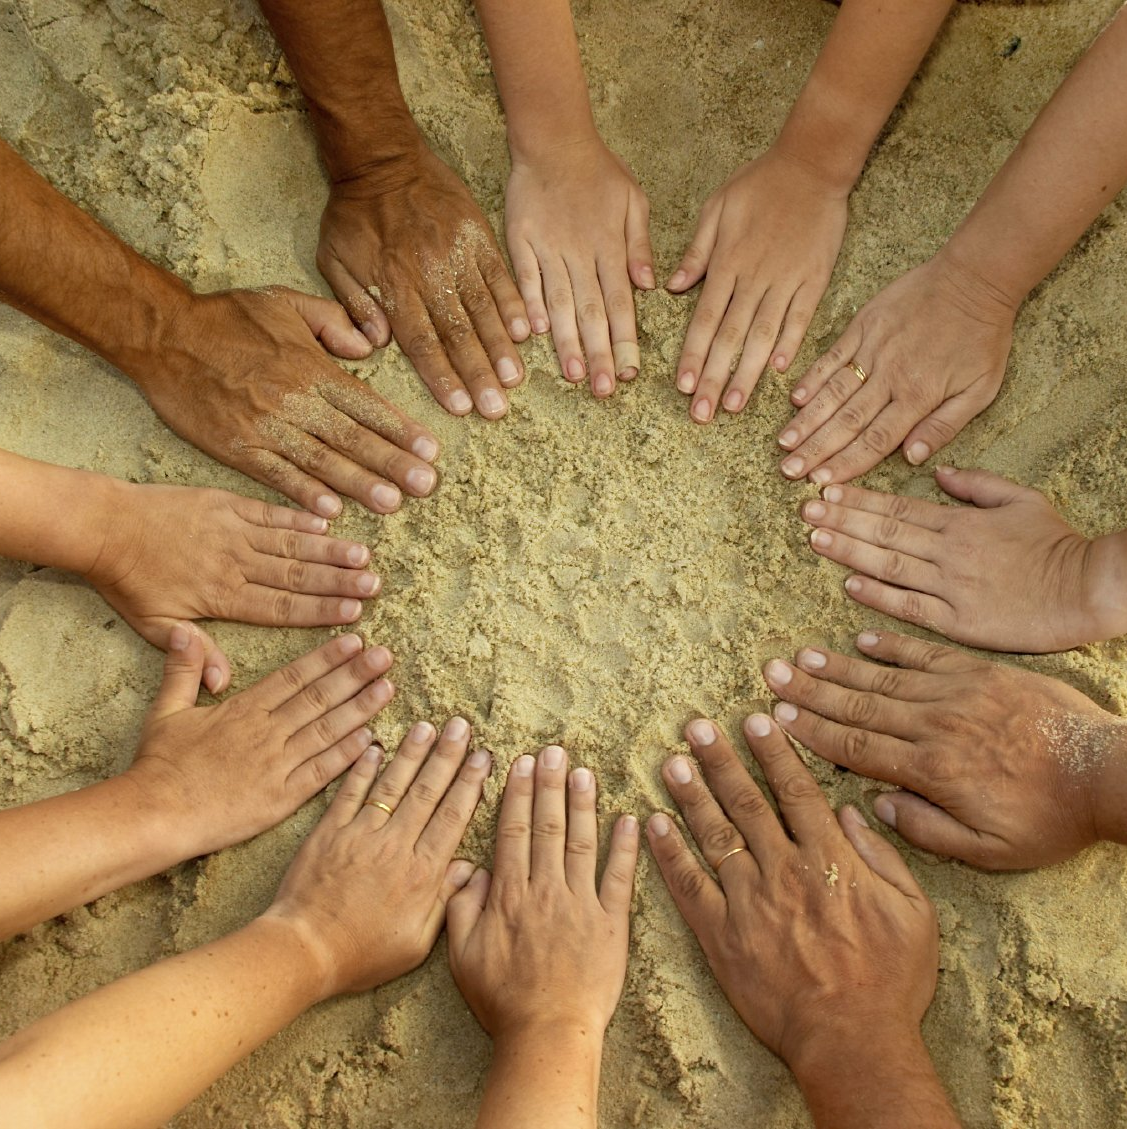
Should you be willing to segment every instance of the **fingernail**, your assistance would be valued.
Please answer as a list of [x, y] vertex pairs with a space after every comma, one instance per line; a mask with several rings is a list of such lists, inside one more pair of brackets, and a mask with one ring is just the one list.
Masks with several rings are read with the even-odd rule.
[[896, 829], [896, 809], [894, 804], [885, 796], [880, 796], [873, 802], [873, 810], [875, 815], [883, 822], [892, 829]]
[[500, 392], [492, 388], [485, 388], [480, 395], [480, 402], [482, 413], [488, 415], [497, 415], [503, 413], [506, 407], [506, 401]]
[[374, 574], [370, 573], [363, 573], [358, 577], [357, 584], [362, 594], [369, 596], [375, 593], [380, 579]]
[[519, 341], [523, 341], [528, 335], [530, 331], [529, 323], [523, 318], [518, 317], [513, 320], [510, 326], [510, 334], [513, 339]]
[[341, 601], [339, 607], [340, 616], [345, 622], [350, 622], [358, 618], [362, 610], [361, 602], [355, 599], [349, 598]]
[[366, 334], [356, 327], [352, 327], [350, 331], [355, 345], [360, 348], [367, 349], [371, 346], [371, 342]]
[[325, 533], [329, 528], [328, 523], [324, 518], [318, 517], [314, 517], [310, 523], [312, 527], [311, 532], [318, 533]]
[[862, 582], [858, 577], [850, 576], [844, 583], [845, 589], [852, 594], [858, 594], [862, 588]]
[[803, 513], [804, 518], [809, 521], [818, 521], [825, 517], [827, 512], [826, 507], [820, 502], [814, 501], [806, 504]]
[[801, 478], [803, 472], [804, 464], [803, 460], [799, 458], [790, 458], [783, 461], [780, 467], [781, 472], [787, 477], [793, 479]]
[[354, 545], [347, 550], [346, 558], [350, 564], [360, 567], [366, 564], [369, 558], [370, 553], [366, 546]]
[[425, 496], [433, 490], [436, 480], [435, 470], [429, 467], [414, 467], [406, 473], [406, 484], [416, 495]]
[[316, 500], [315, 507], [317, 512], [324, 516], [329, 518], [334, 517], [339, 513], [342, 507], [340, 501], [332, 495], [322, 495]]
[[757, 737], [766, 737], [771, 731], [771, 723], [769, 718], [760, 712], [747, 717], [746, 723], [747, 727], [751, 734]]
[[491, 757], [488, 751], [483, 749], [478, 749], [473, 752], [467, 760], [468, 766], [476, 770], [488, 767]]
[[412, 452], [417, 456], [427, 462], [432, 462], [436, 457], [438, 453], [438, 445], [434, 440], [426, 436], [419, 436], [412, 442], [411, 447]]
[[639, 370], [633, 366], [629, 366], [620, 373], [618, 375], [619, 379], [625, 382], [628, 382], [636, 378]]
[[948, 476], [957, 473], [957, 468], [947, 465], [942, 465], [935, 468], [935, 473], [939, 475]]
[[692, 406], [691, 411], [692, 417], [699, 422], [708, 422], [712, 416], [712, 407], [709, 401], [703, 398], [695, 401]]
[[699, 746], [708, 746], [715, 742], [716, 736], [715, 727], [708, 721], [704, 719], [696, 719], [687, 726], [689, 736], [693, 743]]
[[[382, 752], [382, 747], [372, 742], [365, 750], [360, 759], [365, 766], [370, 766], [377, 762]], [[370, 732], [367, 737], [371, 738]]]
[[799, 664], [808, 669], [823, 669], [827, 664], [827, 659], [825, 655], [818, 651], [810, 649], [804, 649], [799, 653], [798, 658]]
[[788, 724], [793, 722], [797, 719], [798, 713], [796, 707], [789, 703], [780, 703], [775, 707], [774, 714], [777, 721]]
[[643, 265], [639, 270], [638, 274], [643, 288], [648, 289], [654, 289], [656, 285], [655, 277], [653, 269], [647, 265]]
[[535, 761], [532, 756], [525, 754], [518, 758], [513, 765], [513, 771], [516, 776], [523, 777], [527, 777], [531, 775], [535, 766]]
[[407, 737], [414, 743], [424, 743], [433, 739], [436, 732], [433, 726], [429, 722], [421, 721], [412, 726]]
[[342, 655], [346, 657], [355, 654], [359, 653], [363, 646], [363, 641], [359, 636], [353, 633], [347, 633], [338, 637], [338, 646]]
[[458, 389], [451, 394], [448, 401], [450, 410], [456, 414], [465, 414], [472, 410], [473, 404], [472, 398], [464, 390]]
[[183, 651], [187, 649], [190, 643], [191, 634], [187, 628], [181, 624], [175, 624], [171, 630], [169, 636], [169, 648], [173, 651]]
[[799, 440], [799, 433], [794, 429], [784, 432], [778, 439], [779, 445], [785, 449], [789, 449], [796, 445]]
[[784, 372], [788, 364], [788, 359], [785, 355], [780, 353], [775, 356], [771, 363], [775, 371], [780, 373]]
[[560, 746], [552, 745], [542, 750], [541, 757], [541, 761], [544, 767], [549, 770], [557, 770], [562, 766], [564, 759], [564, 751]]
[[732, 412], [737, 412], [742, 408], [744, 401], [743, 393], [737, 390], [733, 390], [728, 392], [724, 398], [723, 403], [725, 410]]
[[576, 358], [572, 358], [567, 362], [566, 371], [566, 375], [569, 380], [573, 382], [579, 382], [585, 377], [585, 368], [583, 362]]
[[876, 633], [868, 632], [863, 632], [858, 635], [856, 640], [858, 645], [864, 647], [873, 647], [879, 644], [880, 638]]
[[765, 674], [768, 680], [780, 685], [785, 685], [791, 682], [792, 678], [792, 672], [790, 666], [781, 660], [773, 659], [767, 665], [765, 669]]
[[907, 448], [905, 455], [907, 461], [913, 465], [918, 465], [924, 462], [928, 457], [930, 453], [929, 447], [923, 441], [916, 441]]
[[822, 485], [828, 483], [832, 477], [832, 472], [825, 467], [821, 467], [811, 473], [810, 477], [810, 481], [817, 485]]
[[663, 813], [656, 813], [649, 821], [649, 828], [656, 837], [664, 837], [668, 835], [671, 829], [671, 822], [668, 817]]
[[603, 373], [595, 375], [593, 382], [593, 391], [596, 396], [601, 397], [605, 397], [612, 394], [614, 387], [614, 383], [613, 378]]
[[451, 885], [458, 889], [464, 888], [473, 876], [476, 869], [473, 863], [466, 860], [457, 860], [448, 872], [447, 877]]
[[859, 824], [869, 830], [869, 824], [861, 810], [853, 805], [849, 805], [849, 810], [854, 818]]
[[822, 492], [822, 497], [827, 501], [833, 503], [840, 503], [843, 497], [843, 491], [841, 487], [837, 485], [831, 485], [824, 488]]
[[810, 536], [810, 540], [812, 545], [818, 548], [827, 549], [832, 545], [833, 539], [831, 534], [824, 530], [817, 529], [813, 531]]
[[590, 789], [593, 779], [591, 772], [585, 768], [578, 768], [571, 773], [570, 785], [573, 790], [579, 792], [585, 792]]
[[628, 814], [621, 818], [619, 822], [619, 827], [622, 833], [627, 835], [634, 836], [638, 834], [638, 822], [635, 816]]
[[683, 270], [678, 270], [671, 277], [667, 284], [667, 288], [676, 290], [681, 288], [687, 280], [688, 276]]
[[692, 778], [692, 771], [687, 761], [681, 757], [675, 757], [669, 762], [668, 771], [670, 778], [675, 782], [679, 784], [687, 784], [691, 782]]
[[799, 387], [794, 389], [791, 394], [792, 403], [801, 404], [805, 402], [809, 395], [807, 389]]
[[372, 488], [370, 496], [373, 504], [378, 510], [386, 512], [396, 509], [400, 505], [401, 499], [400, 491], [396, 488], [385, 484], [381, 484]]
[[382, 332], [379, 326], [375, 323], [371, 321], [365, 321], [360, 328], [362, 333], [367, 341], [375, 345], [379, 345], [382, 339]]
[[509, 357], [503, 357], [497, 362], [496, 369], [498, 378], [503, 385], [510, 386], [520, 383], [521, 375], [515, 363]]
[[684, 393], [690, 393], [694, 391], [696, 382], [694, 374], [689, 370], [678, 375], [676, 382], [677, 389]]
[[444, 736], [448, 739], [457, 741], [464, 739], [468, 734], [470, 730], [469, 723], [463, 718], [459, 716], [455, 716], [446, 723]]
[[204, 683], [208, 690], [213, 692], [217, 690], [222, 682], [222, 672], [217, 666], [210, 666], [205, 669], [203, 679]]
[[537, 334], [543, 334], [548, 332], [550, 328], [550, 324], [546, 319], [540, 318], [535, 318], [532, 323], [533, 331]]

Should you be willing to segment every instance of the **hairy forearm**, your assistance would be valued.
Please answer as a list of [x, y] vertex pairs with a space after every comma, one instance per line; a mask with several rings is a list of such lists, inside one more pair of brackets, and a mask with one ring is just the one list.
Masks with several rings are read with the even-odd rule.
[[529, 1129], [549, 1125], [556, 1129], [593, 1129], [597, 1124], [597, 1106], [602, 1044], [602, 1033], [589, 1031], [570, 1031], [550, 1025], [533, 1031], [523, 1030], [495, 1039], [493, 1057], [476, 1129]]
[[1127, 14], [1119, 13], [1050, 100], [941, 253], [984, 278], [1015, 307], [1048, 273], [1127, 182]]
[[131, 376], [151, 365], [163, 339], [192, 296], [177, 278], [144, 259], [48, 184], [4, 142], [0, 140], [0, 298], [102, 356]]
[[533, 0], [515, 4], [508, 0], [474, 0], [493, 62], [494, 72], [506, 117], [510, 148], [515, 156], [533, 156], [546, 149], [558, 149], [590, 138], [596, 132], [571, 12], [568, 0]]
[[951, 7], [953, 0], [845, 0], [810, 74], [775, 143], [776, 149], [816, 170], [830, 182], [847, 190], [859, 177], [871, 147], [927, 51]]
[[230, 1068], [319, 999], [320, 979], [308, 952], [285, 923], [262, 917], [240, 931], [204, 947], [165, 960], [103, 988], [41, 1020], [0, 1044], [0, 1091], [4, 1093], [5, 1125], [13, 1129], [135, 1129], [162, 1124]]
[[259, 0], [306, 99], [324, 163], [333, 181], [346, 180], [373, 173], [393, 179], [413, 160], [423, 142], [401, 92], [390, 31], [380, 0], [327, 0], [313, 5], [304, 0]]

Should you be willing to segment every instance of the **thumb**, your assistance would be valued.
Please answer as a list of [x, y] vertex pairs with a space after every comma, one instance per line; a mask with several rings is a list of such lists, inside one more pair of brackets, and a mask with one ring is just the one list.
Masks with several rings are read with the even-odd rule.
[[838, 821], [845, 835], [858, 854], [874, 873], [908, 897], [926, 897], [897, 849], [878, 833], [870, 829], [861, 812], [853, 805], [847, 805], [838, 812]]
[[634, 284], [642, 290], [653, 290], [656, 285], [653, 262], [653, 256], [649, 234], [649, 207], [645, 197], [640, 192], [636, 194], [632, 193], [628, 203], [625, 227], [626, 246], [629, 275]]
[[196, 703], [203, 675], [206, 652], [203, 635], [193, 625], [175, 621], [168, 636], [168, 651], [165, 662], [163, 680], [150, 711], [150, 716], [155, 718], [164, 717], [193, 707]]
[[[450, 896], [446, 907], [447, 927], [450, 953], [461, 952], [485, 909], [491, 885], [491, 876], [488, 870], [477, 868], [458, 890]], [[460, 860], [450, 866], [470, 867], [469, 863]]]
[[[362, 331], [354, 326], [348, 314], [343, 307], [336, 302], [295, 291], [287, 291], [285, 296], [327, 350], [336, 356], [348, 359], [360, 359], [368, 356], [372, 351], [372, 344]], [[360, 313], [371, 316], [366, 307]], [[369, 296], [365, 295], [370, 303], [375, 304]]]
[[874, 800], [873, 809], [878, 818], [895, 830], [908, 842], [939, 855], [956, 858], [987, 869], [998, 869], [1001, 865], [997, 850], [997, 840], [963, 824], [941, 808], [915, 794], [903, 791], [895, 791], [881, 794]]
[[943, 466], [936, 469], [935, 475], [937, 483], [948, 495], [974, 504], [979, 507], [994, 508], [1016, 501], [1022, 495], [1028, 492], [1026, 488], [1000, 476], [984, 470], [962, 470], [952, 467]]
[[973, 387], [948, 399], [912, 429], [902, 443], [903, 456], [911, 465], [918, 466], [947, 444], [978, 414], [987, 407], [994, 398], [993, 394], [984, 399], [981, 393]]
[[694, 285], [704, 276], [716, 242], [720, 215], [720, 208], [709, 208], [707, 204], [702, 214], [694, 238], [673, 275], [666, 284], [668, 290], [679, 293], [688, 289]]

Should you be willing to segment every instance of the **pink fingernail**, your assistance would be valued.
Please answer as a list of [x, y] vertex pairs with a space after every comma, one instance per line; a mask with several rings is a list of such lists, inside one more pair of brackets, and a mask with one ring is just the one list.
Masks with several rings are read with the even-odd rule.
[[776, 706], [774, 713], [777, 720], [782, 723], [788, 724], [792, 723], [797, 719], [798, 713], [797, 709], [790, 703], [781, 703]]
[[173, 651], [183, 651], [188, 649], [191, 638], [191, 634], [187, 628], [181, 624], [175, 624], [171, 630], [169, 636], [169, 648]]
[[690, 393], [694, 391], [696, 383], [695, 375], [690, 371], [684, 371], [677, 378], [676, 383], [678, 390], [684, 393]]
[[655, 836], [660, 838], [665, 837], [670, 833], [672, 826], [671, 822], [668, 816], [663, 813], [656, 813], [649, 821], [649, 828]]
[[453, 392], [449, 398], [449, 407], [452, 412], [459, 415], [467, 413], [473, 409], [473, 402], [468, 393], [460, 389]]
[[681, 288], [687, 280], [688, 276], [683, 270], [677, 270], [669, 280], [667, 284], [667, 289], [676, 290]]
[[786, 449], [791, 449], [799, 442], [799, 433], [794, 430], [788, 430], [781, 435], [778, 439], [779, 445]]
[[419, 436], [412, 442], [411, 449], [414, 454], [428, 463], [433, 461], [436, 457], [438, 453], [438, 445], [434, 440], [426, 436]]
[[585, 375], [585, 368], [583, 362], [576, 358], [572, 358], [567, 362], [566, 371], [566, 375], [569, 380], [573, 382], [577, 382], [582, 381]]
[[360, 616], [362, 609], [360, 601], [353, 599], [345, 599], [340, 602], [339, 608], [341, 618], [347, 622], [351, 622]]
[[833, 478], [832, 471], [824, 467], [821, 467], [811, 473], [809, 477], [811, 482], [817, 485], [822, 485], [827, 483]]
[[523, 777], [527, 777], [531, 775], [535, 766], [535, 761], [532, 756], [525, 754], [518, 758], [513, 765], [513, 772], [516, 776]]
[[222, 682], [222, 672], [217, 666], [208, 666], [204, 673], [204, 683], [208, 690], [214, 692], [218, 689]]
[[340, 500], [331, 495], [322, 495], [317, 500], [315, 504], [316, 510], [327, 518], [336, 517], [342, 508]]
[[795, 479], [801, 477], [804, 466], [803, 460], [799, 458], [790, 458], [783, 461], [780, 468], [783, 474], [788, 478]]
[[749, 716], [746, 723], [748, 729], [754, 737], [766, 737], [771, 731], [771, 721], [765, 714], [758, 713]]

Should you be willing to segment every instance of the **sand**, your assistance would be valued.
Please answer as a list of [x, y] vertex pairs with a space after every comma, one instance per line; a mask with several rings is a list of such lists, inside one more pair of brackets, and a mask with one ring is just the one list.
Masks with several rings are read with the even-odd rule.
[[[811, 488], [786, 483], [774, 469], [790, 378], [765, 378], [746, 413], [699, 429], [671, 381], [692, 301], [660, 293], [639, 297], [643, 374], [606, 404], [563, 383], [544, 342], [524, 349], [530, 378], [502, 424], [445, 417], [395, 348], [354, 368], [441, 435], [443, 484], [434, 498], [377, 519], [350, 505], [336, 530], [370, 543], [385, 587], [360, 629], [397, 652], [398, 697], [377, 728], [389, 745], [417, 718], [464, 713], [497, 756], [496, 778], [519, 753], [557, 739], [600, 777], [602, 810], [647, 813], [668, 803], [657, 770], [689, 717], [706, 712], [729, 725], [769, 701], [759, 666], [808, 642], [847, 648], [856, 629], [887, 623], [846, 599], [842, 569], [811, 554], [796, 510]], [[313, 261], [324, 183], [300, 97], [263, 21], [248, 0], [18, 0], [0, 5], [0, 131], [61, 188], [135, 245], [202, 288], [281, 283], [327, 294]], [[1040, 874], [988, 875], [909, 850], [910, 865], [940, 910], [943, 970], [924, 1034], [967, 1126], [1110, 1128], [1127, 1122], [1127, 854], [1103, 846]], [[599, 124], [650, 193], [659, 273], [672, 269], [705, 196], [737, 164], [770, 142], [836, 12], [815, 0], [578, 1], [575, 8]], [[794, 371], [798, 374], [872, 293], [929, 254], [949, 234], [1116, 2], [960, 5], [885, 133], [851, 202], [851, 224], [837, 269]], [[472, 1125], [490, 1048], [451, 982], [441, 942], [423, 969], [373, 994], [323, 1004], [273, 1040], [173, 1120], [176, 1127], [419, 1127]], [[1003, 394], [942, 456], [962, 466], [983, 465], [1046, 490], [1069, 518], [1091, 535], [1121, 526], [1127, 508], [1124, 292], [1127, 240], [1117, 203], [1023, 309]], [[162, 661], [90, 589], [65, 573], [0, 562], [0, 804], [20, 803], [99, 779], [126, 766]], [[724, 1001], [650, 862], [642, 857], [627, 991], [609, 1034], [601, 1106], [604, 1126], [802, 1126], [810, 1123], [788, 1070], [749, 1035]], [[113, 978], [236, 927], [267, 903], [296, 846], [323, 808], [319, 798], [278, 829], [67, 914], [0, 948], [1, 1034]], [[263, 497], [266, 492], [169, 434], [130, 383], [97, 359], [11, 311], [0, 310], [0, 446], [141, 481], [215, 484]], [[390, 4], [406, 94], [433, 146], [460, 171], [499, 229], [508, 155], [484, 46], [466, 0]], [[1005, 660], [1063, 678], [1121, 714], [1127, 706], [1125, 641], [1043, 658]], [[214, 629], [244, 687], [327, 634], [218, 624]], [[869, 486], [936, 497], [930, 477], [893, 457], [864, 479]], [[811, 759], [833, 802], [864, 801], [868, 782]], [[465, 845], [470, 858], [487, 861], [496, 811], [493, 784]]]

